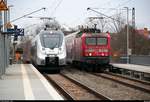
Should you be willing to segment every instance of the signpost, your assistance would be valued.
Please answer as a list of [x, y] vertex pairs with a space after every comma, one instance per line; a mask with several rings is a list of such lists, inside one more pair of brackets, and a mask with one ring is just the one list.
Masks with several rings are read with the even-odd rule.
[[0, 3], [0, 11], [4, 11], [8, 10], [6, 3], [5, 4], [4, 0], [1, 0]]
[[[8, 60], [7, 62], [8, 55], [7, 57], [8, 53], [7, 52], [8, 49], [7, 44], [7, 37], [6, 39], [5, 35], [2, 35], [1, 37], [2, 27], [2, 23], [5, 22], [3, 23], [7, 22], [6, 16], [7, 18], [6, 14], [5, 10], [6, 12], [8, 10], [6, 0], [4, 1], [5, 0], [0, 0], [0, 37], [1, 35], [0, 40], [0, 54], [1, 56], [0, 61], [1, 59], [0, 64], [0, 77], [1, 79], [1, 75], [5, 73], [7, 65]], [[2, 11], [4, 11], [3, 15], [2, 12]], [[4, 20], [3, 18], [4, 16]]]
[[13, 37], [15, 35], [20, 36], [24, 36], [24, 29], [22, 28], [18, 28], [20, 29], [7, 29], [7, 33], [10, 33], [8, 34], [12, 33]]

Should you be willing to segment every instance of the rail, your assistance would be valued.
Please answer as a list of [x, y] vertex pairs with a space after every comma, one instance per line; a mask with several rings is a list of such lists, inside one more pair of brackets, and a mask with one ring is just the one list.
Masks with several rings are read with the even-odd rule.
[[90, 73], [96, 76], [102, 77], [103, 78], [114, 81], [121, 84], [125, 85], [132, 88], [140, 90], [145, 92], [150, 93], [150, 83], [145, 81], [142, 81], [134, 79], [127, 77], [126, 77], [119, 75], [114, 74], [109, 72], [107, 72], [103, 73], [99, 74], [101, 73]]
[[[62, 74], [54, 75], [45, 75], [45, 76], [49, 81], [51, 83], [61, 92], [66, 99], [71, 100], [111, 100], [111, 99], [105, 96], [100, 93], [99, 93], [83, 84], [80, 82], [76, 80], [61, 73]], [[63, 80], [64, 82], [64, 84], [60, 85]], [[61, 79], [55, 77], [61, 77], [64, 79], [59, 78]], [[68, 83], [69, 83], [69, 85], [65, 85]], [[68, 88], [69, 86], [69, 90]], [[64, 81], [65, 80], [67, 81]]]

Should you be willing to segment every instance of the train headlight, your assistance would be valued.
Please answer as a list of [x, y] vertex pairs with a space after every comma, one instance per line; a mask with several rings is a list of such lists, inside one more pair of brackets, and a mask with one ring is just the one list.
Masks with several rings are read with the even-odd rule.
[[89, 56], [92, 56], [92, 53], [89, 53]]
[[103, 53], [100, 55], [104, 56], [104, 53]]

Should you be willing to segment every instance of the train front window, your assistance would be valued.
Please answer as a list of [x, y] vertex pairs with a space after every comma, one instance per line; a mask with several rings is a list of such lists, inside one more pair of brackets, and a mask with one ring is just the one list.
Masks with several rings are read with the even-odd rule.
[[87, 38], [86, 39], [86, 45], [96, 45], [96, 38], [89, 37]]
[[106, 45], [107, 43], [107, 38], [97, 38], [97, 45]]
[[41, 43], [43, 47], [52, 49], [60, 47], [62, 43], [62, 35], [58, 34], [43, 34], [41, 37]]

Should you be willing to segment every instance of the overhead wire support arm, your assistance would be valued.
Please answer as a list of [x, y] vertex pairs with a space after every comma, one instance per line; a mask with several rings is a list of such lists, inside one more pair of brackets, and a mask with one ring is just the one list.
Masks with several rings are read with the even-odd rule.
[[29, 16], [26, 18], [35, 18], [43, 20], [45, 19], [52, 20], [56, 18], [48, 17], [39, 17]]
[[90, 10], [102, 15], [106, 17], [116, 21], [119, 22], [124, 23], [122, 22], [121, 21], [114, 18], [106, 15], [102, 13], [97, 11], [90, 8], [87, 8], [87, 10]]
[[36, 10], [28, 14], [22, 16], [10, 21], [10, 22], [14, 22], [20, 19], [32, 14], [42, 10], [43, 10], [47, 9], [44, 7], [43, 8]]

